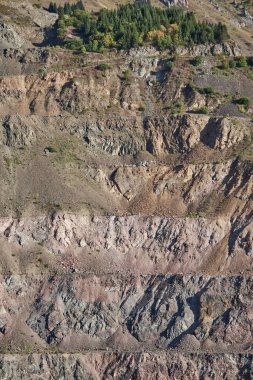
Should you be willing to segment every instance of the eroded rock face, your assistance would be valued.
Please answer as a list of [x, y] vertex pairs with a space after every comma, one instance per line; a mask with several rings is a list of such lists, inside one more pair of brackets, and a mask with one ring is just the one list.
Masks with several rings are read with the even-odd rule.
[[200, 141], [212, 148], [222, 150], [242, 141], [246, 138], [250, 136], [250, 126], [246, 120], [234, 118], [233, 120], [226, 118], [214, 118], [203, 115], [184, 115], [173, 118], [160, 118], [154, 119], [150, 118], [147, 120], [146, 127], [147, 133], [151, 137], [147, 144], [151, 153], [158, 154], [163, 151], [176, 151], [185, 152], [190, 150], [196, 146]]
[[18, 221], [12, 221], [2, 224], [2, 236], [8, 236], [9, 242], [16, 242], [24, 246], [33, 242], [43, 242], [47, 247], [55, 252], [64, 253], [70, 246], [72, 250], [84, 245], [95, 251], [111, 251], [117, 253], [118, 258], [137, 261], [140, 266], [142, 258], [151, 267], [157, 264], [160, 269], [165, 268], [173, 272], [182, 269], [186, 266], [193, 269], [202, 264], [202, 256], [207, 257], [224, 238], [229, 233], [230, 225], [229, 220], [215, 220], [211, 221], [203, 219], [189, 219], [150, 217], [139, 217], [135, 216], [125, 217], [111, 217], [107, 218], [95, 217], [92, 220], [88, 217], [79, 217], [64, 214], [55, 216], [52, 220], [43, 217], [38, 219], [25, 219]]
[[[6, 114], [6, 107], [16, 113], [27, 114], [50, 115], [58, 115], [65, 111], [69, 113], [80, 114], [87, 110], [92, 109], [96, 110], [106, 108], [119, 103], [119, 94], [121, 82], [116, 72], [110, 71], [106, 76], [98, 75], [95, 78], [93, 72], [80, 74], [80, 78], [76, 77], [76, 73], [67, 72], [63, 73], [47, 73], [43, 75], [39, 75], [21, 76], [17, 77], [13, 76], [1, 78], [1, 86], [0, 99], [2, 99], [2, 105], [0, 108], [0, 114]], [[131, 109], [133, 103], [131, 99], [132, 92], [124, 94], [124, 101], [129, 104]], [[141, 99], [134, 99], [138, 109]]]
[[[82, 254], [78, 250], [84, 248], [93, 252], [100, 252], [101, 257], [113, 257], [113, 262], [119, 264], [119, 262], [137, 273], [144, 271], [148, 273], [155, 271], [176, 273], [180, 271], [185, 272], [190, 271], [194, 272], [203, 270], [206, 266], [211, 270], [212, 266], [210, 260], [216, 262], [223, 270], [231, 267], [231, 258], [239, 256], [246, 266], [252, 259], [252, 232], [250, 219], [244, 228], [237, 230], [236, 223], [232, 224], [229, 219], [181, 218], [143, 217], [132, 216], [126, 217], [92, 217], [78, 216], [71, 214], [56, 214], [51, 217], [30, 218], [22, 219], [18, 221], [6, 218], [1, 220], [1, 237], [11, 243], [17, 244], [24, 248], [29, 247], [33, 244], [42, 244], [56, 254], [64, 254], [70, 250], [81, 258]], [[224, 245], [228, 238], [228, 246]]]
[[1, 358], [1, 378], [4, 380], [10, 379], [12, 375], [18, 375], [20, 379], [31, 380], [36, 376], [42, 376], [51, 380], [52, 378], [64, 379], [67, 375], [70, 380], [78, 378], [84, 379], [95, 380], [103, 378], [110, 379], [114, 378], [119, 380], [126, 376], [131, 376], [140, 379], [146, 379], [151, 380], [155, 376], [162, 379], [170, 378], [174, 380], [196, 380], [202, 377], [213, 377], [218, 379], [228, 375], [233, 380], [241, 376], [246, 378], [252, 375], [251, 368], [252, 354], [239, 355], [235, 354], [219, 354], [215, 355], [209, 354], [180, 354], [175, 352], [157, 353], [115, 353], [97, 352], [99, 353], [71, 354], [51, 354], [20, 356], [18, 358], [13, 355], [7, 355]]
[[[21, 47], [25, 35], [30, 31], [31, 23], [18, 35], [19, 28], [4, 25], [0, 31], [7, 42], [15, 42], [13, 50], [9, 45], [0, 54], [0, 170], [2, 174], [0, 180], [0, 287], [0, 379], [7, 379], [165, 379], [250, 379], [252, 375], [252, 283], [253, 245], [252, 208], [253, 176], [251, 148], [252, 122], [247, 114], [225, 111], [233, 105], [226, 94], [237, 80], [238, 96], [252, 96], [251, 79], [244, 74], [242, 85], [238, 81], [240, 73], [224, 79], [211, 71], [216, 61], [208, 56], [223, 53], [234, 57], [240, 53], [234, 43], [180, 48], [176, 52], [181, 55], [170, 72], [166, 65], [168, 57], [153, 48], [143, 47], [124, 53], [78, 55], [66, 50]], [[17, 13], [34, 21], [37, 41], [42, 42], [41, 30], [51, 26], [57, 18], [22, 1]], [[188, 56], [205, 56], [191, 86], [192, 68]], [[99, 63], [108, 61], [110, 68], [103, 72], [98, 69]], [[188, 6], [186, 1], [172, 2], [168, 5]], [[211, 97], [205, 89], [213, 83], [215, 87]], [[202, 106], [208, 106], [209, 115], [201, 113]], [[12, 1], [8, 4], [13, 10], [17, 3]]]
[[168, 6], [175, 6], [177, 7], [184, 6], [182, 7], [186, 6], [187, 8], [188, 4], [188, 0], [165, 0], [162, 2]]
[[26, 73], [30, 74], [33, 72], [38, 73], [38, 66], [42, 66], [40, 68], [41, 73], [45, 72], [50, 65], [57, 63], [58, 57], [47, 48], [36, 48], [32, 47], [30, 48], [7, 48], [3, 50], [0, 50], [0, 64], [1, 62], [0, 72], [2, 76], [7, 75], [18, 75]]
[[9, 25], [2, 22], [0, 24], [0, 45], [1, 49], [10, 48], [21, 48], [24, 44], [25, 46], [25, 41], [18, 33], [15, 29], [15, 28]]
[[239, 56], [241, 55], [241, 51], [239, 46], [234, 44], [235, 43], [222, 43], [224, 44], [204, 45], [200, 45], [188, 48], [186, 47], [178, 47], [177, 49], [177, 53], [181, 55], [201, 56], [205, 56], [211, 54], [226, 54], [232, 56]]
[[229, 148], [234, 145], [242, 141], [246, 138], [250, 136], [250, 128], [247, 127], [247, 121], [246, 124], [240, 122], [237, 118], [229, 119], [224, 118], [224, 119], [209, 120], [204, 130], [201, 131], [202, 137], [202, 141], [211, 147], [215, 149], [223, 150]]
[[10, 116], [3, 121], [4, 143], [8, 146], [18, 147], [22, 147], [28, 145], [30, 145], [35, 142], [36, 138], [34, 124], [31, 118], [27, 124], [26, 119], [18, 116]]
[[[44, 129], [49, 129], [50, 135], [55, 130], [59, 129], [81, 137], [84, 144], [94, 150], [120, 156], [133, 155], [146, 150], [152, 154], [158, 156], [170, 153], [186, 153], [192, 151], [199, 143], [216, 150], [222, 151], [251, 139], [251, 123], [247, 119], [239, 118], [214, 117], [190, 114], [171, 116], [166, 114], [160, 117], [148, 117], [115, 115], [111, 117], [78, 116], [67, 115], [63, 118], [62, 116], [43, 116], [33, 115], [29, 116], [13, 114], [1, 118], [2, 128], [5, 136], [4, 143], [10, 146], [17, 144], [26, 145], [35, 141], [36, 132], [42, 134]], [[16, 90], [16, 98], [20, 96], [19, 90]]]
[[239, 276], [232, 277], [189, 275], [152, 276], [116, 275], [112, 277], [108, 275], [87, 275], [73, 274], [69, 275], [54, 275], [45, 278], [36, 276], [11, 276], [1, 279], [2, 285], [1, 332], [0, 338], [3, 342], [14, 332], [16, 320], [23, 308], [26, 312], [22, 316], [20, 322], [31, 328], [31, 332], [36, 333], [45, 344], [54, 345], [59, 344], [69, 350], [96, 348], [97, 349], [121, 349], [121, 344], [126, 351], [145, 349], [156, 349], [175, 348], [190, 352], [201, 350], [208, 345], [210, 351], [241, 351], [248, 350], [252, 343], [251, 327], [253, 315], [252, 310], [252, 279]]

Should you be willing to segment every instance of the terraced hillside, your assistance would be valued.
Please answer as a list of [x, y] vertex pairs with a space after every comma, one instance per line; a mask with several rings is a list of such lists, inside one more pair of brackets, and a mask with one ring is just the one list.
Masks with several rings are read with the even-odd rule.
[[[252, 379], [252, 358], [253, 285], [252, 278], [253, 244], [253, 167], [252, 136], [253, 72], [251, 55], [241, 58], [242, 47], [230, 39], [226, 44], [178, 48], [175, 57], [146, 46], [122, 52], [82, 53], [55, 47], [39, 46], [55, 21], [55, 17], [22, 1], [16, 21], [10, 24], [12, 2], [3, 2], [0, 66], [0, 241], [0, 379], [151, 379]], [[43, 16], [48, 24], [42, 31], [38, 20]], [[24, 23], [25, 10], [30, 20]]]

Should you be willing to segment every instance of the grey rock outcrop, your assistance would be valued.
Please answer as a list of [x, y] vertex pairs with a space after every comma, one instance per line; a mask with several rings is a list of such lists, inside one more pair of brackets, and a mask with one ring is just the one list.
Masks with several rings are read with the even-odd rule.
[[3, 121], [4, 138], [4, 142], [7, 146], [18, 147], [22, 147], [27, 145], [31, 145], [36, 139], [34, 124], [30, 118], [28, 126], [26, 122], [27, 120], [21, 116], [10, 116]]
[[20, 48], [25, 45], [27, 45], [25, 41], [15, 29], [15, 28], [1, 21], [0, 22], [0, 49], [13, 48]]
[[[51, 380], [55, 378], [60, 379], [68, 378], [70, 380], [75, 380], [77, 377], [81, 379], [96, 380], [103, 378], [120, 380], [124, 376], [136, 376], [141, 380], [151, 380], [155, 377], [167, 379], [169, 375], [171, 379], [180, 380], [197, 380], [202, 377], [211, 376], [218, 379], [228, 376], [233, 380], [241, 376], [245, 378], [249, 377], [252, 373], [251, 368], [252, 354], [204, 354], [193, 353], [191, 354], [180, 354], [176, 352], [124, 353], [109, 353], [103, 352], [91, 353], [81, 354], [37, 354], [25, 356], [5, 355], [0, 358], [1, 364], [0, 375], [3, 380], [7, 380], [14, 376], [21, 380], [32, 380], [37, 376], [42, 376]], [[121, 364], [119, 369], [118, 363]]]
[[230, 56], [239, 56], [241, 55], [241, 51], [239, 46], [233, 43], [224, 43], [222, 44], [216, 44], [200, 45], [192, 47], [177, 47], [176, 50], [177, 54], [184, 56], [185, 55], [196, 56], [204, 56], [211, 55], [226, 54]]

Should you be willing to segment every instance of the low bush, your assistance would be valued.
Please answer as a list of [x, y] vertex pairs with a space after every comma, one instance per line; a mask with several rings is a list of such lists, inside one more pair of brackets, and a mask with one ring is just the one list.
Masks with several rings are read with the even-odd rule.
[[71, 50], [78, 50], [82, 51], [84, 47], [85, 50], [84, 44], [83, 46], [83, 41], [79, 38], [73, 38], [72, 40], [68, 41], [65, 42], [66, 49], [67, 48]]
[[130, 70], [125, 70], [123, 73], [123, 79], [126, 81], [128, 81], [130, 77]]
[[198, 113], [203, 114], [208, 114], [208, 108], [209, 107], [203, 106], [198, 110]]
[[174, 58], [170, 59], [165, 62], [165, 70], [169, 72], [171, 72], [174, 66]]
[[236, 66], [240, 68], [244, 68], [248, 66], [248, 65], [246, 57], [243, 56], [239, 58], [236, 63]]
[[194, 93], [196, 88], [193, 82], [191, 81], [186, 85], [185, 90], [188, 95], [189, 93], [189, 95]]
[[50, 153], [57, 153], [57, 151], [58, 151], [56, 147], [52, 146], [48, 146], [47, 148], [46, 146], [46, 150]]
[[198, 66], [202, 64], [203, 60], [201, 56], [198, 56], [194, 57], [194, 58], [190, 60], [190, 64], [194, 66]]
[[198, 91], [202, 94], [209, 95], [213, 95], [215, 93], [212, 87], [210, 86], [203, 88]]
[[250, 99], [247, 97], [242, 97], [236, 100], [236, 104], [244, 106], [246, 108], [248, 108], [250, 104]]
[[110, 69], [111, 67], [107, 64], [103, 63], [96, 66], [97, 71], [98, 70], [101, 71], [105, 71]]
[[229, 68], [236, 68], [237, 64], [236, 65], [236, 61], [232, 60], [230, 60], [229, 63]]
[[222, 64], [218, 67], [223, 70], [227, 70], [229, 67], [229, 61], [225, 60], [223, 60]]

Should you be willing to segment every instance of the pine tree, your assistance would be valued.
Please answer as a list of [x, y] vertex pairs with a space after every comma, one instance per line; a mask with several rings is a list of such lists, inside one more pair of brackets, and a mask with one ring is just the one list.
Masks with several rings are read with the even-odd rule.
[[58, 7], [58, 12], [59, 18], [62, 18], [64, 15], [64, 8], [61, 6]]
[[49, 12], [52, 13], [57, 13], [57, 7], [56, 3], [50, 2], [48, 9]]
[[85, 10], [83, 3], [81, 0], [79, 0], [77, 3], [78, 9], [83, 10]]
[[63, 10], [64, 14], [68, 14], [71, 13], [72, 9], [70, 4], [69, 3], [65, 3], [64, 6]]
[[135, 24], [133, 24], [131, 32], [130, 44], [129, 48], [136, 48], [138, 46], [139, 42], [139, 35], [136, 27]]
[[227, 27], [223, 24], [220, 22], [219, 22], [216, 27], [216, 29], [215, 38], [216, 42], [221, 43], [227, 40], [229, 36], [228, 35]]

